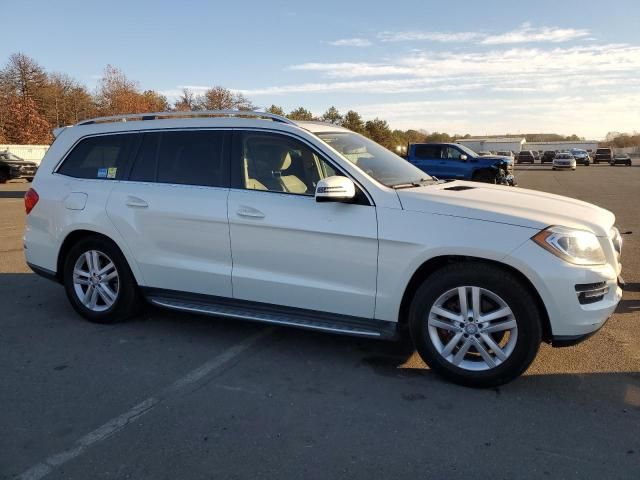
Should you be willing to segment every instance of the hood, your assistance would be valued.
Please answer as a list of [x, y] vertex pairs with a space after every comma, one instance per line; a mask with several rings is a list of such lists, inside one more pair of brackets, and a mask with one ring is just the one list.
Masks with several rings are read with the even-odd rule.
[[464, 181], [456, 181], [408, 189], [396, 190], [404, 209], [442, 215], [447, 215], [515, 225], [539, 230], [552, 225], [558, 225], [589, 230], [599, 236], [607, 236], [615, 221], [613, 213], [592, 204], [571, 198], [533, 190]]
[[481, 156], [476, 158], [480, 160], [493, 161], [503, 161], [507, 163], [513, 163], [513, 159], [509, 157], [492, 155], [490, 156]]

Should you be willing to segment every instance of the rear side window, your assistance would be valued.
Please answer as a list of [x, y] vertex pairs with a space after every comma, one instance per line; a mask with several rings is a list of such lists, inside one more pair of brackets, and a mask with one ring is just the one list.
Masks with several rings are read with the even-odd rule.
[[68, 155], [58, 170], [58, 173], [77, 178], [94, 179], [121, 179], [126, 173], [126, 163], [132, 146], [137, 138], [137, 134], [119, 134], [117, 135], [105, 135], [87, 138], [79, 142]]
[[442, 147], [434, 145], [416, 145], [415, 150], [415, 157], [423, 159], [434, 159], [432, 158], [441, 159], [441, 153]]
[[224, 153], [225, 139], [227, 135], [223, 132], [207, 131], [181, 131], [179, 132], [157, 132], [144, 134], [143, 139], [137, 154], [129, 179], [133, 181], [140, 181], [204, 186], [223, 187], [229, 186], [229, 175]]

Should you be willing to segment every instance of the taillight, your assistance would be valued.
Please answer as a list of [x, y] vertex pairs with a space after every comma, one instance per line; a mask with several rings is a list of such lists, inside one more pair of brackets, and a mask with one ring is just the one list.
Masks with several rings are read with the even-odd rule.
[[25, 206], [26, 214], [29, 214], [39, 201], [39, 196], [36, 191], [31, 187], [26, 193], [24, 197]]

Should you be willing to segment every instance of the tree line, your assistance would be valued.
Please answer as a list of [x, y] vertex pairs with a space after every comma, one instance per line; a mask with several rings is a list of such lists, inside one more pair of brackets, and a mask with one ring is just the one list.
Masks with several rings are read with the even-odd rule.
[[[94, 92], [65, 73], [47, 72], [37, 61], [22, 53], [13, 53], [0, 71], [0, 143], [23, 144], [49, 144], [52, 140], [52, 128], [70, 125], [89, 118], [130, 113], [207, 110], [253, 110], [260, 108], [242, 94], [220, 86], [215, 86], [199, 94], [184, 88], [176, 100], [170, 104], [166, 96], [153, 90], [143, 90], [136, 81], [131, 80], [117, 67], [107, 65]], [[414, 129], [405, 130], [391, 129], [386, 121], [377, 117], [372, 120], [364, 120], [358, 112], [350, 110], [343, 114], [334, 106], [329, 107], [322, 115], [317, 116], [302, 106], [287, 113], [282, 107], [272, 104], [265, 111], [297, 120], [319, 120], [339, 125], [366, 136], [392, 150], [410, 143], [435, 142], [452, 142], [460, 138], [469, 138], [470, 134], [458, 135]], [[538, 141], [579, 139], [574, 135], [567, 137], [554, 134], [531, 134]]]

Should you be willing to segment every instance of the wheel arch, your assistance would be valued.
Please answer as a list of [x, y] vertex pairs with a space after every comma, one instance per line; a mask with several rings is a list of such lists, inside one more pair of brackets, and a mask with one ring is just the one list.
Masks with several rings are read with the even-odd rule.
[[411, 277], [404, 291], [399, 310], [398, 319], [398, 325], [401, 330], [406, 330], [408, 325], [408, 314], [411, 302], [415, 293], [421, 284], [432, 274], [443, 267], [450, 264], [466, 262], [471, 263], [481, 263], [493, 265], [508, 271], [519, 279], [532, 295], [536, 303], [537, 308], [541, 315], [543, 339], [546, 342], [550, 342], [552, 337], [552, 332], [548, 312], [540, 295], [531, 281], [519, 270], [505, 263], [478, 257], [457, 255], [445, 255], [431, 258], [427, 260], [418, 267]]
[[141, 280], [135, 264], [129, 257], [124, 249], [111, 237], [103, 233], [94, 230], [84, 229], [79, 229], [71, 231], [67, 234], [62, 243], [58, 253], [56, 273], [57, 280], [62, 283], [63, 277], [64, 262], [71, 248], [81, 240], [90, 237], [99, 237], [111, 243], [118, 249], [125, 259], [138, 285], [142, 285]]

